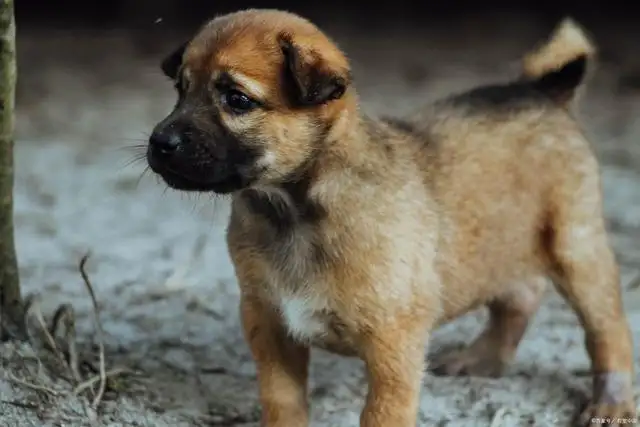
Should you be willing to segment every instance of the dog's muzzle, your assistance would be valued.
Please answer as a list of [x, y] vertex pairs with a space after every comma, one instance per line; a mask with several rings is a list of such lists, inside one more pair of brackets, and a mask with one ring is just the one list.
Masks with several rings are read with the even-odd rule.
[[151, 170], [162, 177], [169, 186], [177, 190], [211, 192], [223, 194], [241, 189], [249, 185], [255, 178], [253, 172], [257, 155], [253, 150], [242, 148], [242, 144], [237, 140], [229, 138], [224, 138], [214, 141], [184, 123], [159, 124], [154, 130], [148, 141], [147, 156], [147, 161]]

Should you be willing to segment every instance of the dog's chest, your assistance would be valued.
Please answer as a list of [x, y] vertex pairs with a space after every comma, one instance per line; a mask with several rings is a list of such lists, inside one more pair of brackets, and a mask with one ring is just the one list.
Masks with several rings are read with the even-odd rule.
[[307, 258], [304, 243], [292, 243], [290, 249], [278, 255], [278, 262], [271, 262], [265, 282], [266, 291], [275, 309], [280, 315], [283, 324], [291, 336], [297, 340], [307, 342], [312, 342], [327, 336], [331, 331], [336, 315], [329, 297], [329, 291], [330, 287], [310, 264]]
[[349, 356], [355, 355], [355, 342], [356, 336], [353, 332], [342, 320], [338, 314], [324, 298], [318, 296], [308, 297], [297, 295], [282, 295], [272, 301], [280, 314], [282, 322], [289, 335], [295, 340], [304, 344], [313, 345], [330, 351]]
[[331, 317], [329, 308], [325, 301], [318, 297], [310, 297], [284, 295], [276, 300], [277, 307], [282, 317], [283, 322], [290, 335], [294, 338], [300, 341], [312, 341], [326, 335], [330, 329]]
[[350, 353], [349, 349], [351, 341], [345, 325], [340, 318], [331, 299], [331, 284], [326, 282], [327, 273], [333, 266], [334, 260], [327, 248], [317, 229], [324, 216], [322, 209], [309, 201], [293, 203], [293, 198], [281, 193], [272, 194], [255, 191], [245, 191], [243, 201], [244, 207], [250, 215], [242, 226], [245, 243], [257, 251], [257, 255], [264, 261], [263, 265], [265, 291], [282, 320], [290, 336], [299, 341], [343, 353]]

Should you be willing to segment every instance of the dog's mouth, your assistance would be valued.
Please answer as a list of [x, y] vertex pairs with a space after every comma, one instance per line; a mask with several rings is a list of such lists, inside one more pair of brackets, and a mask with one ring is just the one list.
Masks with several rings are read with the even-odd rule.
[[222, 179], [214, 181], [208, 180], [197, 179], [190, 175], [176, 170], [164, 162], [158, 159], [153, 155], [149, 153], [147, 156], [147, 161], [149, 166], [152, 171], [161, 177], [170, 188], [181, 191], [194, 192], [213, 192], [219, 194], [227, 194], [241, 189], [249, 185], [248, 180], [243, 178], [240, 174], [231, 174]]

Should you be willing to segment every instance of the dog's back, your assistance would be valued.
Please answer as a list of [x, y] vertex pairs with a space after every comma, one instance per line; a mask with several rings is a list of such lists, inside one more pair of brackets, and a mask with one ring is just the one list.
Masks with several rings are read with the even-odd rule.
[[[522, 76], [516, 81], [502, 85], [484, 86], [436, 102], [418, 116], [405, 123], [405, 131], [412, 132], [425, 142], [415, 156], [425, 174], [426, 184], [437, 200], [441, 210], [440, 270], [451, 298], [445, 298], [445, 317], [453, 317], [474, 305], [481, 304], [513, 283], [522, 283], [548, 274], [551, 262], [547, 240], [556, 226], [551, 219], [555, 211], [572, 209], [566, 204], [580, 204], [593, 214], [589, 224], [599, 228], [601, 202], [597, 162], [572, 113], [573, 103], [586, 75], [588, 63], [595, 50], [574, 22], [566, 19], [548, 42], [524, 58]], [[584, 197], [569, 197], [572, 192]]]

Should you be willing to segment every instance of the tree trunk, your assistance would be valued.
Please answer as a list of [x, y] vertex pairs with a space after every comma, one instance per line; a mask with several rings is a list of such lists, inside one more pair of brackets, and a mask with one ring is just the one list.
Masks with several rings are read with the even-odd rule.
[[13, 186], [14, 182], [13, 169], [14, 121], [15, 89], [17, 71], [16, 66], [14, 0], [0, 0], [0, 339], [22, 336], [24, 331], [23, 311], [16, 254], [15, 249], [13, 219]]

